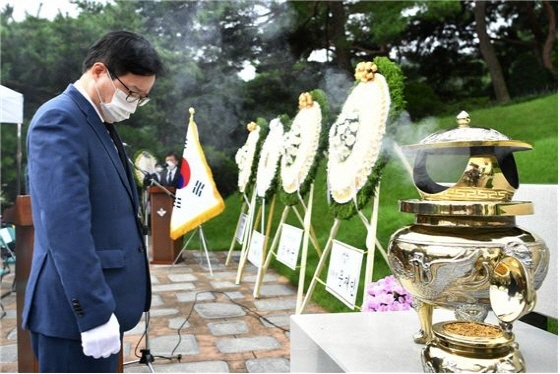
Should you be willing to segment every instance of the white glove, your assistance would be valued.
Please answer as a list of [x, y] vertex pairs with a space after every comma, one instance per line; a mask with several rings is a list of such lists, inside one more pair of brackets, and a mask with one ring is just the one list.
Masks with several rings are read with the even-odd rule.
[[121, 346], [120, 335], [120, 325], [115, 315], [112, 313], [108, 322], [102, 325], [81, 333], [83, 351], [86, 356], [91, 356], [96, 359], [101, 357], [106, 358], [113, 354], [117, 354], [120, 350]]

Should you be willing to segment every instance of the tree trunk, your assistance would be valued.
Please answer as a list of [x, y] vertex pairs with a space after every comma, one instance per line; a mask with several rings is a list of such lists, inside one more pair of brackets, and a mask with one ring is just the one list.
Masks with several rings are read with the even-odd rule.
[[497, 101], [501, 103], [508, 102], [510, 97], [500, 64], [497, 57], [486, 28], [486, 20], [485, 15], [486, 1], [475, 1], [474, 13], [476, 26], [475, 27], [479, 42], [479, 46], [482, 56], [486, 63], [489, 70], [492, 83]]
[[543, 1], [543, 6], [546, 12], [548, 21], [548, 31], [546, 40], [543, 47], [542, 54], [542, 58], [544, 66], [552, 75], [557, 82], [558, 76], [556, 69], [554, 69], [551, 57], [552, 52], [554, 44], [556, 40], [557, 27], [556, 20], [556, 16], [554, 10], [549, 1]]
[[327, 1], [326, 3], [331, 14], [332, 24], [331, 32], [332, 30], [332, 39], [335, 49], [335, 60], [338, 67], [342, 70], [347, 72], [353, 76], [354, 70], [351, 61], [351, 55], [349, 46], [345, 31], [345, 27], [347, 19], [342, 1]]

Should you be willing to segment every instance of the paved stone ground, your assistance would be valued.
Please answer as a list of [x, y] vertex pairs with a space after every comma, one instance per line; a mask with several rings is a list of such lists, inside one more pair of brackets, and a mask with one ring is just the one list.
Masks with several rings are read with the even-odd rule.
[[[147, 341], [144, 335], [146, 329], [145, 316], [135, 328], [125, 334], [124, 343], [124, 372], [151, 372], [147, 364], [138, 362], [142, 355], [140, 351], [148, 347], [154, 359], [152, 366], [155, 372], [226, 372], [236, 373], [289, 372], [290, 347], [289, 316], [295, 312], [297, 290], [287, 280], [270, 269], [265, 274], [259, 299], [253, 297], [257, 269], [249, 263], [245, 266], [240, 284], [235, 284], [240, 252], [234, 252], [229, 265], [225, 266], [226, 252], [209, 252], [211, 271], [203, 252], [193, 250], [183, 252], [183, 261], [173, 265], [151, 265], [153, 297], [149, 318]], [[7, 314], [1, 319], [0, 356], [0, 372], [17, 372], [16, 295], [12, 294], [2, 300]], [[2, 279], [2, 294], [10, 287], [13, 273]], [[313, 303], [306, 307], [306, 313], [321, 313], [325, 311]]]

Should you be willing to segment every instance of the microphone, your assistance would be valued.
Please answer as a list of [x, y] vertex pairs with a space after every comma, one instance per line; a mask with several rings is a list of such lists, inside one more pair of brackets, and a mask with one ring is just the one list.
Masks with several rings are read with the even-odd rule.
[[146, 176], [147, 176], [151, 175], [146, 171], [137, 166], [130, 158], [131, 157], [127, 157], [128, 162], [137, 170], [139, 171]]

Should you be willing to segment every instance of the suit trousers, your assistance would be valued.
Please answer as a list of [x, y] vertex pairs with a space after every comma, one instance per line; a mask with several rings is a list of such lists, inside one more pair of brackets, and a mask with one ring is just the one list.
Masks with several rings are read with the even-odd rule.
[[112, 355], [107, 358], [102, 358], [96, 359], [90, 356], [84, 355], [81, 340], [75, 340], [52, 337], [30, 331], [33, 350], [38, 362], [39, 372], [46, 373], [91, 373], [95, 372], [112, 373], [116, 373], [118, 368], [119, 360], [119, 354]]

